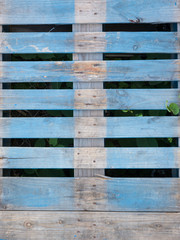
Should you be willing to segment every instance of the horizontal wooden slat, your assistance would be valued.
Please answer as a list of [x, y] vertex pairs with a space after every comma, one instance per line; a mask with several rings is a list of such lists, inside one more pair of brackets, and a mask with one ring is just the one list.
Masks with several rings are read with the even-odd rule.
[[56, 0], [52, 1], [48, 0], [40, 0], [38, 1], [32, 0], [30, 4], [27, 0], [7, 0], [5, 1], [1, 0], [0, 3], [2, 10], [0, 16], [0, 24], [41, 24], [84, 23], [114, 23], [118, 22], [122, 23], [141, 22], [175, 22], [180, 21], [180, 17], [179, 0], [174, 1], [168, 0], [161, 0], [157, 1], [153, 0], [142, 0], [144, 1], [128, 0], [125, 1], [121, 0], [99, 0], [93, 1], [83, 0], [62, 0], [60, 1]]
[[134, 179], [130, 178], [111, 178], [107, 179], [101, 178], [22, 178], [9, 177], [5, 178], [0, 178], [0, 209], [13, 210], [69, 210], [84, 210], [89, 211], [93, 210], [100, 211], [158, 211], [173, 212], [180, 211], [180, 195], [179, 191], [180, 185], [180, 179], [166, 178], [138, 178]]
[[83, 61], [51, 62], [36, 62], [32, 61], [24, 62], [0, 62], [0, 82], [84, 82], [119, 81], [119, 82], [123, 81], [175, 81], [180, 80], [180, 75], [179, 71], [180, 65], [180, 60], [125, 60], [121, 61]]
[[180, 213], [149, 213], [141, 212], [143, 213], [103, 212], [62, 212], [56, 211], [56, 213], [52, 212], [32, 211], [8, 211], [4, 212], [0, 211], [0, 239], [7, 239], [22, 240], [26, 239], [30, 240], [59, 239], [67, 240], [74, 239], [82, 240], [86, 239], [90, 240], [99, 239], [114, 240], [121, 239], [142, 240], [144, 239], [153, 240], [157, 239], [162, 240], [179, 240], [180, 232], [179, 226], [180, 218]]
[[3, 138], [113, 138], [144, 137], [176, 137], [180, 136], [179, 117], [172, 116], [174, 117], [105, 117], [77, 117], [73, 118], [69, 117], [62, 117], [58, 118], [56, 117], [48, 118], [50, 117], [42, 118], [0, 118], [0, 136]]
[[97, 52], [100, 53], [117, 53], [115, 52], [122, 53], [120, 52], [127, 53], [175, 53], [180, 52], [180, 44], [178, 40], [180, 36], [179, 33], [173, 32], [113, 32], [81, 33], [63, 32], [65, 33], [53, 32], [46, 33], [0, 33], [0, 53], [93, 53]]
[[35, 109], [40, 110], [55, 110], [64, 109], [68, 110], [77, 109], [139, 109], [166, 109], [166, 101], [179, 103], [179, 99], [178, 96], [180, 91], [176, 89], [115, 89], [101, 90], [95, 89], [91, 90], [87, 89], [81, 90], [20, 90], [15, 90], [3, 90], [0, 99], [1, 103], [0, 108], [2, 110], [7, 110], [26, 109], [31, 110]]
[[45, 169], [49, 168], [53, 169], [62, 168], [108, 168], [108, 169], [112, 168], [116, 169], [121, 168], [146, 168], [144, 169], [153, 168], [180, 168], [179, 155], [180, 157], [180, 148], [153, 147], [143, 148], [145, 147], [137, 148], [100, 148], [102, 147], [96, 148], [95, 147], [89, 148], [58, 148], [32, 147], [0, 147], [0, 168], [10, 168], [14, 169], [27, 168], [31, 169], [32, 168], [39, 169], [37, 168]]

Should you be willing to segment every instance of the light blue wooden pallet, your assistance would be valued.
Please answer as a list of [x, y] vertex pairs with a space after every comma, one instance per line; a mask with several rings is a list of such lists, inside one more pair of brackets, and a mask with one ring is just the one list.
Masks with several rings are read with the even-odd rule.
[[[168, 240], [179, 240], [180, 234], [179, 226], [180, 216], [180, 182], [178, 178], [112, 178], [96, 174], [94, 178], [40, 178], [0, 177], [0, 239], [66, 239], [74, 239], [149, 240], [159, 239]], [[64, 1], [52, 0], [27, 1], [23, 0], [0, 0], [0, 24], [7, 25], [59, 24], [140, 23], [172, 23], [180, 21], [180, 0], [143, 0], [139, 1], [107, 0], [68, 0]], [[0, 146], [0, 167], [4, 169], [103, 169], [171, 169], [180, 167], [179, 159], [180, 153], [179, 147], [106, 147], [92, 146], [63, 148], [45, 147], [10, 147]], [[79, 117], [0, 117], [0, 137], [5, 139], [24, 138], [71, 138], [75, 140], [117, 138], [180, 138], [179, 116], [119, 117]], [[71, 82], [75, 84], [105, 82], [180, 81], [180, 63], [178, 59], [167, 60], [67, 61], [56, 61], [0, 62], [0, 83], [47, 82]], [[180, 54], [179, 33], [173, 32], [37, 32], [0, 33], [0, 54], [69, 53], [75, 54], [118, 53], [126, 54], [147, 53]], [[166, 110], [166, 101], [179, 103], [179, 89], [77, 89], [73, 89], [35, 89], [31, 90], [23, 89], [2, 89], [0, 97], [0, 110], [70, 110], [79, 111], [128, 110]]]

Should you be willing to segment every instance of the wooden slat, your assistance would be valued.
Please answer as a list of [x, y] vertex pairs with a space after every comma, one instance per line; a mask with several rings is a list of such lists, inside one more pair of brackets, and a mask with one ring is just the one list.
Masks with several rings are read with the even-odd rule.
[[144, 212], [140, 213], [100, 212], [56, 212], [54, 215], [54, 212], [30, 211], [9, 211], [5, 212], [0, 212], [0, 239], [9, 239], [20, 240], [29, 239], [27, 240], [61, 239], [65, 240], [74, 239], [82, 240], [87, 239], [91, 240], [96, 239], [116, 240], [119, 239], [143, 240], [144, 239], [153, 240], [157, 239], [162, 240], [179, 240], [180, 232], [179, 226], [180, 218], [180, 213], [146, 213]]
[[1, 0], [0, 3], [2, 10], [0, 16], [0, 24], [46, 24], [89, 23], [113, 23], [152, 22], [175, 22], [180, 21], [180, 17], [179, 0], [174, 1], [168, 0], [161, 0], [157, 1], [153, 0], [142, 0], [144, 1], [128, 0], [125, 1], [121, 0], [97, 0], [93, 1], [83, 0], [63, 0], [59, 1], [41, 0], [38, 1], [32, 0], [31, 3], [25, 0]]
[[40, 110], [47, 109], [55, 110], [62, 109], [85, 109], [97, 110], [108, 109], [166, 109], [166, 101], [170, 102], [174, 102], [178, 103], [179, 101], [178, 94], [179, 96], [179, 90], [173, 89], [115, 89], [111, 89], [105, 90], [101, 89], [67, 90], [19, 90], [3, 90], [0, 99], [1, 102], [0, 109], [5, 110], [12, 109], [10, 110], [22, 109], [26, 109], [31, 110], [36, 109]]
[[89, 211], [93, 210], [100, 211], [156, 211], [175, 212], [180, 211], [180, 195], [179, 191], [180, 185], [180, 179], [162, 178], [138, 178], [134, 179], [130, 178], [110, 178], [108, 179], [100, 178], [25, 178], [6, 177], [8, 178], [0, 178], [0, 209], [13, 210], [61, 210], [65, 211], [78, 210], [84, 210]]
[[56, 117], [48, 118], [50, 117], [42, 118], [0, 118], [0, 136], [3, 138], [111, 138], [146, 137], [179, 137], [180, 135], [179, 117], [172, 116], [174, 117], [105, 117], [77, 117], [73, 118], [69, 117], [62, 117], [58, 118]]
[[[177, 23], [177, 32], [180, 32], [180, 23]], [[180, 148], [180, 138], [178, 138], [178, 145]], [[180, 169], [179, 167], [178, 174], [180, 178]], [[178, 87], [180, 90], [180, 82], [178, 82]], [[180, 54], [179, 55], [178, 53], [177, 58], [180, 59]]]
[[[103, 147], [104, 145], [104, 139], [92, 139], [88, 138], [88, 139], [75, 138], [74, 141], [74, 147]], [[72, 27], [73, 32], [77, 33], [78, 32], [102, 32], [102, 24], [74, 24]], [[75, 67], [77, 62], [78, 65], [78, 61], [83, 61], [85, 62], [91, 60], [103, 60], [103, 54], [101, 53], [76, 53], [72, 55], [75, 62]], [[75, 168], [74, 171], [74, 176], [77, 177], [92, 177], [98, 174], [104, 175], [104, 169], [79, 169]], [[93, 110], [76, 110], [73, 112], [73, 116], [76, 117], [103, 117], [104, 115], [104, 111], [95, 109]], [[103, 89], [103, 82], [85, 82], [87, 83], [81, 82], [75, 82], [73, 85], [74, 89]], [[101, 9], [103, 14], [103, 10], [105, 7], [105, 5], [100, 5], [103, 7]], [[85, 12], [87, 7], [85, 4], [84, 7]], [[84, 158], [82, 162], [86, 162], [86, 158]], [[79, 8], [78, 4], [74, 7]], [[91, 11], [91, 8], [87, 10]], [[78, 93], [77, 96], [81, 96]], [[93, 69], [93, 73], [94, 75], [94, 71]], [[89, 98], [91, 98], [90, 95]], [[87, 100], [90, 101], [90, 99]]]
[[31, 61], [25, 62], [0, 62], [0, 82], [91, 82], [116, 81], [120, 82], [129, 81], [176, 81], [180, 80], [180, 75], [179, 71], [180, 65], [180, 60], [125, 60], [121, 61], [115, 60], [117, 61], [86, 61], [44, 62]]
[[20, 169], [21, 168], [34, 169], [43, 168], [47, 169], [48, 168], [52, 169], [63, 168], [63, 169], [74, 168], [83, 169], [81, 168], [94, 169], [100, 168], [117, 169], [123, 168], [125, 169], [132, 168], [139, 169], [170, 168], [180, 168], [179, 155], [180, 157], [180, 148], [171, 147], [173, 148], [165, 147], [153, 147], [143, 148], [145, 147], [137, 148], [139, 147], [133, 148], [112, 148], [96, 147], [68, 148], [48, 148], [42, 147], [40, 148], [36, 147], [30, 148], [32, 147], [0, 147], [0, 168]]
[[129, 53], [175, 53], [180, 52], [180, 44], [178, 40], [180, 36], [179, 33], [173, 32], [105, 32], [92, 32], [76, 33], [68, 32], [64, 33], [54, 32], [47, 33], [0, 33], [0, 53], [68, 53], [104, 53], [102, 52], [110, 53], [114, 53], [118, 52]]
[[[3, 141], [1, 137], [0, 140], [0, 147], [3, 146]], [[0, 177], [3, 176], [3, 171], [4, 170], [0, 169]], [[0, 54], [0, 65], [2, 62], [2, 54]], [[0, 91], [2, 94], [2, 83], [0, 83]], [[1, 110], [0, 112], [0, 117], [4, 116], [3, 115], [3, 113]], [[0, 24], [0, 32], [2, 32], [2, 27]], [[0, 69], [0, 76], [2, 72]]]

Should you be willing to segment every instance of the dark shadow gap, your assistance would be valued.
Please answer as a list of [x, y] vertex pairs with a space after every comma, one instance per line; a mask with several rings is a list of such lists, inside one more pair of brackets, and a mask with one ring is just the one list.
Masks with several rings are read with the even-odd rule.
[[[135, 32], [142, 32], [159, 31], [159, 32], [163, 31], [167, 32], [171, 31], [171, 24], [159, 24], [143, 23], [138, 23], [138, 18], [136, 23], [132, 20], [131, 19], [131, 23], [123, 24], [115, 23], [117, 24], [103, 24], [103, 31], [106, 32], [120, 31]], [[139, 21], [140, 22], [140, 18]]]
[[35, 117], [73, 117], [73, 110], [7, 110], [3, 111], [3, 117]]
[[106, 147], [178, 147], [178, 138], [106, 138], [104, 141], [105, 148]]
[[4, 54], [4, 61], [9, 61], [10, 58], [11, 60], [12, 61], [72, 61], [72, 54], [70, 53], [37, 53], [30, 54], [32, 53], [29, 53], [25, 54]]
[[5, 172], [4, 176], [17, 177], [74, 177], [74, 169], [8, 169], [8, 172]]
[[175, 59], [174, 54], [158, 53], [141, 53], [137, 54], [131, 53], [104, 53], [103, 56], [103, 60], [134, 60], [150, 60], [167, 59], [172, 59], [172, 55]]
[[3, 145], [7, 147], [9, 146], [14, 147], [59, 147], [57, 148], [66, 147], [73, 147], [74, 145], [74, 139], [70, 138], [64, 138], [66, 139], [58, 138], [41, 138], [37, 139], [31, 138], [13, 138], [9, 139], [3, 139], [4, 142], [8, 142], [8, 145]]
[[123, 82], [104, 82], [104, 89], [165, 89], [173, 87], [171, 86], [172, 82], [170, 81], [139, 81], [125, 82], [121, 81]]
[[72, 25], [70, 24], [65, 24], [67, 25], [61, 24], [63, 25], [51, 24], [44, 24], [40, 25], [4, 25], [4, 31], [7, 32], [72, 32]]
[[171, 116], [172, 114], [166, 110], [104, 110], [104, 116], [107, 117], [135, 117], [152, 116]]
[[11, 83], [11, 89], [73, 89], [73, 82], [22, 82], [20, 83]]
[[163, 178], [163, 177], [165, 178], [170, 177], [168, 178], [177, 177], [172, 172], [174, 171], [171, 171], [176, 169], [106, 169], [105, 171], [105, 175], [110, 177], [117, 178], [115, 177], [132, 178], [130, 177], [135, 178], [154, 178], [152, 177], [156, 178], [158, 177]]

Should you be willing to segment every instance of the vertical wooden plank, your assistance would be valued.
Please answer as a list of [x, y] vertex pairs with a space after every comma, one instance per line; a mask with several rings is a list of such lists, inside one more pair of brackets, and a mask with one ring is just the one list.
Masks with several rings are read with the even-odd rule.
[[[104, 139], [74, 139], [74, 147], [103, 147], [104, 145]], [[76, 32], [101, 32], [102, 30], [102, 24], [74, 24], [73, 27], [73, 31]], [[73, 60], [76, 61], [101, 60], [103, 59], [103, 54], [99, 53], [81, 53], [79, 54], [73, 54]], [[77, 177], [90, 177], [95, 176], [98, 174], [104, 175], [104, 169], [75, 169], [74, 172], [74, 176]], [[103, 111], [101, 110], [77, 110], [75, 111], [74, 112], [74, 117], [103, 117], [104, 115]], [[74, 88], [77, 89], [103, 89], [103, 82], [86, 83], [82, 82], [83, 83], [74, 83]], [[83, 160], [86, 161], [86, 159]]]
[[[177, 32], [180, 32], [180, 23], [177, 23]], [[178, 140], [178, 147], [180, 147], [180, 137]], [[178, 81], [178, 88], [180, 88], [180, 81]], [[177, 58], [180, 59], [180, 54], [179, 55], [178, 53]], [[178, 172], [179, 172], [179, 178], [180, 176], [180, 168]]]
[[[3, 174], [3, 171], [4, 170], [0, 169], [0, 178]], [[0, 146], [2, 146], [2, 140], [0, 137]], [[2, 25], [0, 25], [0, 32], [2, 32]], [[2, 61], [2, 54], [0, 54], [0, 61]], [[0, 90], [2, 90], [2, 83], [0, 83]], [[2, 113], [4, 112], [0, 111], [0, 117], [2, 117]]]

